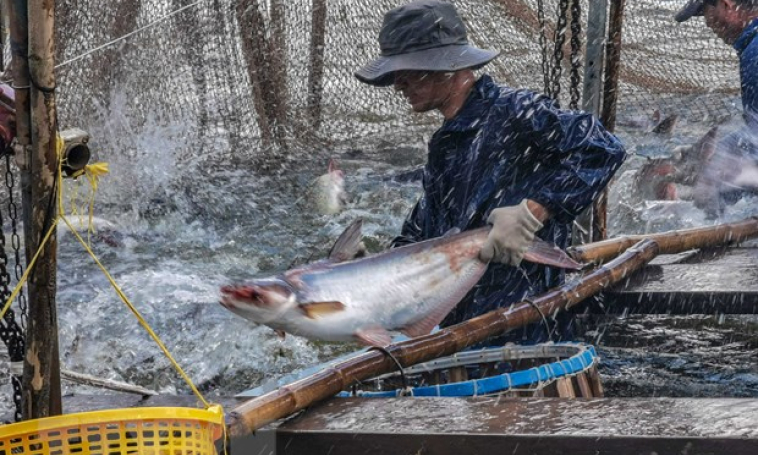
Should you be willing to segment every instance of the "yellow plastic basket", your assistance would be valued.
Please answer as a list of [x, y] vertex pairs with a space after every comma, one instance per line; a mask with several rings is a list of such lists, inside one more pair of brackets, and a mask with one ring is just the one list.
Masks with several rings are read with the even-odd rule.
[[159, 455], [216, 455], [214, 442], [223, 436], [223, 413], [217, 405], [208, 410], [166, 407], [156, 408], [136, 408], [78, 413], [21, 422], [0, 427], [0, 455], [67, 455], [71, 454], [100, 455], [150, 454]]

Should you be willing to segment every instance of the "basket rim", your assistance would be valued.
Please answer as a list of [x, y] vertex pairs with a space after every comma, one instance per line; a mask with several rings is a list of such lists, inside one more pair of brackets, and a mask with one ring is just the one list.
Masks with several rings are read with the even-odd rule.
[[66, 414], [38, 419], [34, 419], [0, 426], [0, 439], [11, 437], [18, 437], [26, 434], [76, 426], [109, 423], [119, 423], [143, 420], [194, 420], [213, 424], [222, 427], [224, 423], [224, 416], [220, 406], [213, 406], [207, 410], [203, 409], [180, 407], [145, 407], [112, 409]]

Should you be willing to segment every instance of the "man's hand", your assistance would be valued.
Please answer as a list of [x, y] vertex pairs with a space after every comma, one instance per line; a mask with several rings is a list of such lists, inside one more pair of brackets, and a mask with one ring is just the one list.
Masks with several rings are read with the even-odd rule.
[[529, 205], [535, 206], [535, 210], [542, 220], [548, 217], [546, 209], [537, 203], [524, 199], [519, 205], [499, 208], [492, 210], [487, 222], [493, 226], [484, 245], [481, 250], [479, 256], [483, 262], [499, 262], [514, 266], [518, 266], [521, 262], [525, 253], [532, 243], [536, 232], [544, 226], [530, 209]]

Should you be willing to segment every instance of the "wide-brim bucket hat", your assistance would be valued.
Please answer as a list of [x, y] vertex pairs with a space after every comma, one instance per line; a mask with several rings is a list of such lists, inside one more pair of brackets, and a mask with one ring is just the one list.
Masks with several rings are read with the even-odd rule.
[[685, 6], [675, 15], [675, 20], [678, 22], [684, 22], [688, 20], [693, 17], [700, 16], [704, 15], [705, 0], [689, 0]]
[[455, 71], [468, 68], [475, 69], [482, 67], [498, 55], [498, 51], [480, 49], [469, 44], [464, 23], [452, 4], [436, 0], [417, 0], [389, 11], [385, 14], [382, 28], [379, 35], [380, 55], [362, 68], [355, 72], [355, 76], [362, 82], [376, 86], [388, 86], [394, 84], [394, 72], [405, 70], [438, 71]]

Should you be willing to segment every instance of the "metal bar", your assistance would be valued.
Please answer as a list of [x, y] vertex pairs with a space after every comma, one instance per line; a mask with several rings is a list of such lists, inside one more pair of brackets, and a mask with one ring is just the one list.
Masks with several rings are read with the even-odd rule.
[[[28, 0], [29, 48], [29, 67], [32, 147], [30, 167], [32, 179], [32, 219], [31, 248], [35, 252], [57, 217], [56, 183], [57, 167], [57, 134], [55, 97], [54, 56], [54, 3], [47, 0]], [[29, 313], [24, 374], [25, 418], [38, 418], [62, 414], [56, 302], [57, 239], [54, 232], [43, 248], [29, 280]]]
[[603, 79], [602, 78], [603, 73], [607, 22], [608, 0], [590, 0], [588, 14], [585, 62], [583, 84], [582, 109], [599, 117], [601, 113]]
[[[607, 23], [608, 0], [590, 0], [588, 13], [585, 64], [583, 83], [582, 109], [598, 117], [601, 113], [602, 93], [602, 78], [603, 74]], [[574, 227], [572, 238], [572, 244], [584, 244], [593, 240], [594, 206], [585, 210], [577, 219], [578, 227]]]

